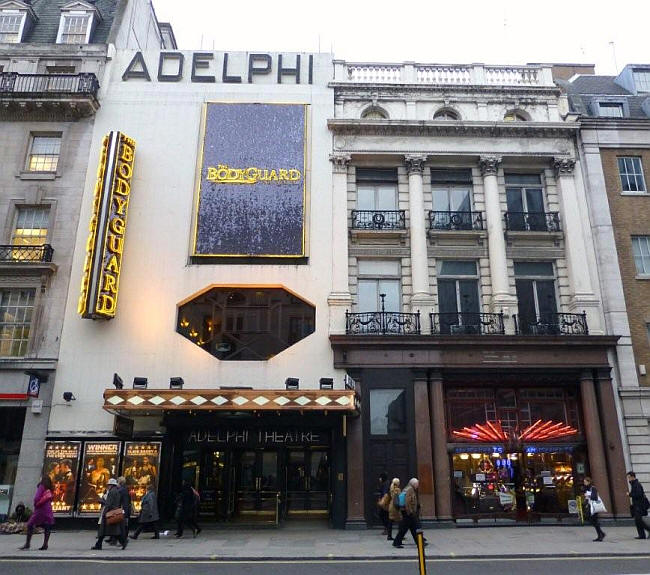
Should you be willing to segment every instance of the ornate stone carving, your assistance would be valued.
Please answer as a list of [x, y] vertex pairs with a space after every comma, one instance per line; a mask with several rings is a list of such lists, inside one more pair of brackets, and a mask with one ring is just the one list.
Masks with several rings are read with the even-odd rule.
[[422, 173], [424, 169], [424, 165], [427, 159], [427, 155], [415, 154], [406, 154], [405, 157], [405, 162], [407, 169], [408, 174], [415, 173]]
[[503, 159], [499, 156], [481, 156], [479, 162], [480, 169], [483, 176], [490, 175], [497, 175], [499, 165]]
[[351, 160], [351, 156], [348, 154], [337, 153], [333, 153], [329, 155], [329, 159], [332, 164], [332, 169], [334, 173], [347, 173], [347, 169]]
[[554, 160], [554, 166], [557, 177], [564, 176], [569, 176], [573, 174], [574, 169], [576, 161], [572, 158], [566, 157], [567, 158], [559, 157], [555, 157]]

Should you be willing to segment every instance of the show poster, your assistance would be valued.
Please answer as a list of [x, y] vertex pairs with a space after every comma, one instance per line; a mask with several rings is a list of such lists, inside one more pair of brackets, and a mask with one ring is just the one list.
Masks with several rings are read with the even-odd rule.
[[79, 515], [98, 515], [101, 511], [100, 499], [106, 491], [109, 478], [117, 478], [119, 469], [120, 451], [120, 442], [86, 442], [84, 447], [83, 462], [81, 470], [81, 476], [77, 509]]
[[54, 513], [58, 515], [71, 515], [73, 510], [76, 492], [77, 476], [81, 446], [81, 442], [75, 441], [47, 441], [45, 448], [44, 467], [43, 472], [49, 476], [53, 484], [53, 491], [52, 508]]
[[305, 225], [307, 104], [207, 103], [205, 107], [204, 127], [198, 183], [193, 256], [234, 257], [300, 258], [306, 256], [305, 241]]
[[138, 514], [141, 508], [141, 501], [147, 490], [148, 485], [153, 484], [156, 491], [158, 486], [159, 469], [160, 465], [161, 442], [126, 442], [125, 446], [123, 472], [130, 493], [132, 506], [132, 515]]

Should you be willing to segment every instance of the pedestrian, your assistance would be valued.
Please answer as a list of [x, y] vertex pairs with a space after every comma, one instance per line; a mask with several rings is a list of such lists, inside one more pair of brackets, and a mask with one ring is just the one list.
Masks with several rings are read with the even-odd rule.
[[124, 513], [124, 520], [121, 525], [122, 529], [121, 539], [123, 541], [128, 539], [129, 527], [129, 522], [131, 514], [131, 499], [129, 491], [126, 485], [126, 481], [125, 477], [121, 476], [117, 478], [118, 488], [118, 492], [120, 496], [120, 504]]
[[590, 521], [597, 533], [597, 538], [592, 541], [597, 542], [601, 542], [606, 536], [605, 532], [601, 529], [600, 525], [599, 512], [594, 507], [595, 502], [601, 501], [597, 490], [590, 477], [586, 477], [583, 479], [585, 500], [587, 505], [585, 506], [588, 511]]
[[183, 535], [184, 524], [189, 525], [192, 529], [194, 538], [202, 531], [196, 522], [197, 508], [197, 503], [198, 497], [196, 492], [187, 480], [183, 480], [181, 492], [178, 494], [176, 502], [177, 504], [175, 516], [177, 523], [177, 531], [175, 535], [176, 538], [181, 538]]
[[376, 492], [378, 512], [379, 517], [384, 528], [382, 534], [387, 536], [388, 532], [389, 513], [388, 510], [390, 499], [388, 492], [389, 490], [389, 486], [386, 473], [382, 472], [379, 476], [378, 480], [378, 484]]
[[150, 483], [147, 487], [147, 492], [141, 502], [141, 508], [138, 520], [139, 524], [131, 538], [136, 540], [144, 529], [152, 529], [154, 533], [153, 539], [159, 539], [159, 531], [157, 526], [157, 522], [159, 519], [159, 514], [156, 494], [154, 489], [154, 485]]
[[399, 478], [393, 478], [389, 490], [389, 496], [390, 498], [388, 512], [389, 516], [387, 532], [387, 540], [393, 541], [392, 533], [393, 523], [399, 523], [401, 520], [401, 514], [398, 502], [398, 497], [401, 490], [400, 487], [400, 482]]
[[[99, 520], [99, 525], [97, 541], [91, 549], [97, 550], [101, 550], [103, 541], [106, 536], [120, 537], [121, 541], [122, 549], [125, 549], [128, 543], [128, 538], [123, 537], [123, 533], [124, 511], [120, 501], [120, 494], [118, 490], [118, 481], [114, 478], [110, 478], [107, 484], [107, 491], [102, 499], [103, 505]], [[118, 515], [115, 510], [119, 510], [120, 517], [119, 521], [113, 519], [114, 515]]]
[[42, 527], [44, 530], [44, 543], [38, 550], [47, 550], [52, 527], [54, 524], [54, 519], [51, 502], [53, 495], [53, 487], [51, 478], [47, 475], [43, 475], [38, 485], [34, 498], [34, 510], [27, 523], [27, 534], [25, 544], [19, 549], [24, 550], [29, 549], [35, 527]]
[[634, 519], [638, 534], [637, 539], [646, 539], [646, 531], [650, 532], [650, 528], [644, 523], [643, 518], [648, 515], [648, 509], [650, 505], [646, 496], [643, 488], [636, 476], [634, 472], [630, 471], [627, 474], [627, 479], [630, 484], [630, 490], [628, 493], [631, 501], [630, 510], [631, 514]]
[[[404, 507], [400, 509], [401, 513], [401, 518], [398, 533], [393, 542], [394, 547], [403, 548], [402, 541], [407, 531], [410, 531], [414, 541], [417, 541], [417, 531], [420, 526], [419, 518], [420, 512], [420, 506], [418, 490], [419, 486], [419, 482], [417, 478], [412, 478], [404, 491], [405, 495], [404, 499], [405, 503]], [[424, 543], [426, 546], [426, 539]]]

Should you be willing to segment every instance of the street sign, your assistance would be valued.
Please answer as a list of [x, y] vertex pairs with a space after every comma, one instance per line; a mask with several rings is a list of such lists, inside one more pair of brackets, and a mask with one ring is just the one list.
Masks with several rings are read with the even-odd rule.
[[28, 391], [27, 394], [28, 396], [37, 398], [39, 396], [40, 388], [40, 380], [38, 376], [39, 375], [31, 374], [29, 377]]

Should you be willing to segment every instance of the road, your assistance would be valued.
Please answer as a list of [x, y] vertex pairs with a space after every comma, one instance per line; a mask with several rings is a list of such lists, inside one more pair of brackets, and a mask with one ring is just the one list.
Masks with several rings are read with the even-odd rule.
[[[416, 561], [387, 560], [365, 561], [293, 561], [226, 562], [212, 561], [184, 562], [55, 560], [46, 561], [30, 560], [0, 560], [0, 574], [7, 575], [111, 575], [303, 575], [393, 575], [419, 575]], [[572, 558], [443, 560], [428, 561], [427, 575], [469, 575], [491, 573], [526, 575], [569, 575], [581, 574], [598, 575], [650, 575], [650, 555], [643, 557], [600, 557], [592, 559], [581, 557]]]

